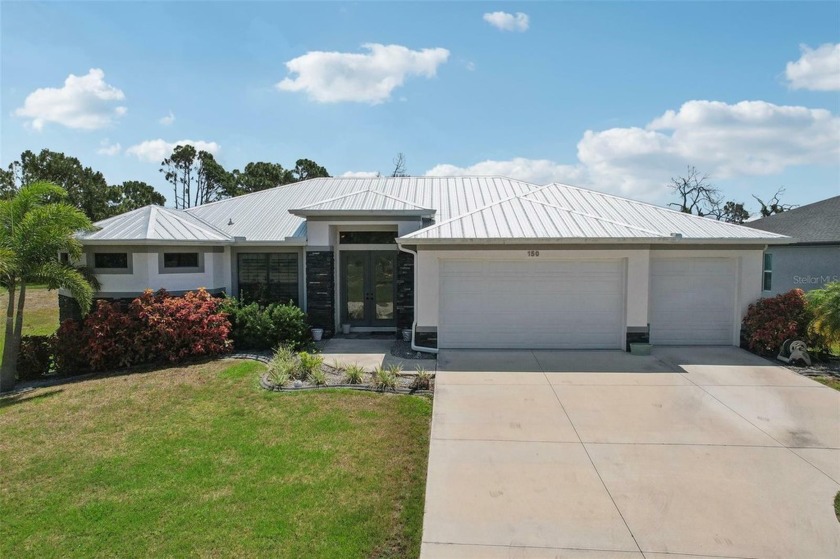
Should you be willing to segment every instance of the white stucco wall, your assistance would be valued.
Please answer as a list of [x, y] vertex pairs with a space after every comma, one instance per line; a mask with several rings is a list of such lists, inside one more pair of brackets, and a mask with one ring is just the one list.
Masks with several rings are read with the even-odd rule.
[[[730, 258], [735, 259], [738, 271], [735, 316], [738, 325], [749, 304], [761, 297], [761, 285], [762, 247], [744, 250], [659, 250], [641, 249], [577, 250], [547, 249], [541, 246], [539, 259], [591, 260], [596, 259], [624, 259], [626, 267], [626, 327], [645, 327], [649, 321], [650, 297], [650, 258], [680, 258], [701, 257]], [[418, 251], [418, 281], [416, 287], [416, 319], [418, 329], [439, 327], [439, 274], [441, 261], [448, 259], [461, 260], [465, 259], [528, 260], [528, 247], [499, 250], [422, 250]], [[733, 336], [733, 344], [738, 344], [737, 329]]]
[[[81, 264], [93, 265], [92, 254], [96, 252], [128, 252], [131, 265], [131, 274], [118, 271], [94, 270], [101, 286], [98, 296], [107, 297], [115, 297], [135, 295], [147, 289], [157, 290], [162, 288], [171, 292], [188, 291], [203, 287], [209, 290], [225, 289], [230, 294], [230, 247], [225, 247], [221, 253], [205, 247], [188, 246], [176, 247], [105, 247], [87, 246]], [[203, 272], [161, 273], [159, 252], [199, 252], [203, 259]]]

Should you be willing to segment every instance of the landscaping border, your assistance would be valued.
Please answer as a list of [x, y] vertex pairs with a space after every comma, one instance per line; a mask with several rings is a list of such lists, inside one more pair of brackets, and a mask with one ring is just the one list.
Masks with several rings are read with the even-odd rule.
[[434, 390], [416, 390], [404, 388], [398, 388], [387, 390], [379, 389], [372, 386], [357, 384], [341, 384], [314, 386], [304, 386], [296, 387], [292, 386], [286, 387], [277, 385], [268, 380], [268, 374], [264, 373], [260, 378], [260, 386], [267, 390], [277, 392], [286, 392], [309, 391], [338, 388], [339, 389], [347, 389], [359, 391], [403, 395], [413, 395], [434, 396]]

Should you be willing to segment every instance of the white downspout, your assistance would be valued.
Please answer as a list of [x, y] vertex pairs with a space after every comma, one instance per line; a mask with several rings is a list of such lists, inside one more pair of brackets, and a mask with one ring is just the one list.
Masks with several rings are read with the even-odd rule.
[[411, 350], [436, 354], [438, 353], [438, 349], [434, 348], [419, 346], [415, 343], [417, 320], [416, 320], [418, 309], [417, 299], [418, 281], [418, 276], [419, 260], [417, 252], [406, 248], [398, 243], [398, 247], [400, 251], [413, 255], [414, 261], [413, 269], [414, 275], [413, 289], [414, 307], [414, 319], [412, 325]]

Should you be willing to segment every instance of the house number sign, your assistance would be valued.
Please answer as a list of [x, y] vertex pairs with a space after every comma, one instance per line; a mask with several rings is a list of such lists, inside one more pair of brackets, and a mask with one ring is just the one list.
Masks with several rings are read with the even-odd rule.
[[527, 252], [527, 256], [530, 257], [538, 257], [541, 255], [540, 254], [539, 250], [528, 250]]

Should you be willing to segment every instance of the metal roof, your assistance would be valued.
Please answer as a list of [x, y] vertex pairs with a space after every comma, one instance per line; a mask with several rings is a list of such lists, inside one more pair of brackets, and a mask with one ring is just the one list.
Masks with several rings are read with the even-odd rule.
[[432, 216], [437, 212], [433, 209], [426, 208], [402, 199], [374, 190], [363, 190], [308, 205], [298, 209], [290, 209], [289, 212], [295, 215], [304, 217], [310, 215], [338, 215], [368, 213], [374, 212], [378, 214], [399, 215], [409, 215]]
[[95, 223], [96, 231], [78, 234], [78, 238], [84, 242], [94, 241], [111, 242], [176, 242], [199, 243], [229, 243], [233, 239], [202, 220], [183, 211], [156, 206], [147, 206]]
[[409, 243], [485, 240], [489, 242], [513, 242], [538, 239], [558, 242], [581, 241], [635, 241], [666, 242], [678, 235], [688, 241], [778, 243], [792, 240], [781, 235], [681, 213], [669, 209], [562, 184], [540, 186], [502, 177], [410, 177], [342, 178], [312, 179], [220, 201], [185, 210], [176, 210], [151, 206], [98, 222], [99, 231], [79, 236], [83, 241], [190, 242], [240, 242], [302, 244], [306, 241], [306, 215], [348, 215], [355, 212], [391, 215], [435, 215], [437, 224], [402, 237], [400, 242]]
[[797, 243], [809, 244], [813, 243], [826, 244], [840, 244], [840, 195], [831, 198], [789, 210], [744, 224], [749, 227], [786, 235], [794, 237]]
[[690, 241], [741, 242], [784, 242], [788, 237], [678, 212], [669, 209], [562, 184], [551, 184], [526, 193], [516, 195], [492, 203], [482, 208], [401, 237], [403, 243], [414, 243], [455, 241], [497, 241], [514, 242], [518, 240], [608, 240], [612, 241], [623, 240], [671, 241], [678, 238]]
[[417, 206], [437, 210], [436, 219], [445, 220], [487, 205], [495, 201], [539, 188], [535, 185], [516, 180], [500, 177], [405, 177], [349, 178], [334, 177], [313, 179], [207, 204], [186, 210], [190, 214], [200, 218], [233, 237], [243, 237], [250, 242], [283, 242], [299, 244], [306, 233], [304, 218], [289, 213], [289, 209], [301, 208], [363, 191], [378, 192]]

